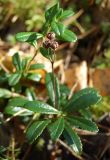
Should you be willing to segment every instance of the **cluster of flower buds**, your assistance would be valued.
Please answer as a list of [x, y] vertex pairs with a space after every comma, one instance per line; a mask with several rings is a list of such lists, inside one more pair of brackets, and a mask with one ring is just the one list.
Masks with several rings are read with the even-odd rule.
[[46, 40], [43, 44], [45, 48], [49, 48], [49, 47], [53, 49], [54, 50], [56, 50], [58, 48], [59, 44], [58, 43], [55, 39], [55, 33], [53, 32], [49, 32], [47, 35], [48, 40]]

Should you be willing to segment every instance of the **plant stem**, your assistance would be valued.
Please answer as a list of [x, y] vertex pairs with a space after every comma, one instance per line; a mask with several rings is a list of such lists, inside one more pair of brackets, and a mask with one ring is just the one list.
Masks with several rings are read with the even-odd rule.
[[14, 152], [15, 148], [15, 139], [13, 133], [12, 135], [12, 160], [15, 160], [15, 152], [14, 154], [15, 150]]
[[25, 73], [26, 72], [27, 72], [30, 67], [30, 66], [32, 62], [35, 58], [38, 52], [38, 49], [37, 49], [34, 54], [33, 56], [27, 65]]
[[54, 57], [52, 61], [51, 60], [52, 69], [53, 77], [52, 75], [53, 86], [54, 98], [54, 107], [56, 108], [57, 107], [56, 104], [57, 104], [56, 101], [56, 86], [54, 72], [54, 66], [55, 58], [55, 54]]

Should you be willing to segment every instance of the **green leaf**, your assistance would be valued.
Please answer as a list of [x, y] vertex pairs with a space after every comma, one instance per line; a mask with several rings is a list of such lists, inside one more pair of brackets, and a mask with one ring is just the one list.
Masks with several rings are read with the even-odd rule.
[[75, 14], [74, 13], [72, 10], [66, 10], [64, 11], [63, 11], [60, 17], [59, 16], [60, 20], [63, 20]]
[[92, 115], [89, 109], [87, 107], [86, 109], [80, 110], [79, 111], [82, 116], [89, 120], [93, 119], [92, 118]]
[[28, 63], [31, 59], [30, 57], [27, 57], [23, 59], [22, 62], [22, 69], [25, 70]]
[[29, 73], [27, 76], [27, 78], [36, 82], [39, 82], [40, 81], [42, 76], [40, 75], [42, 74], [36, 73]]
[[16, 106], [21, 107], [22, 107], [29, 101], [27, 99], [20, 97], [17, 97], [10, 99], [8, 103], [8, 106], [18, 107]]
[[66, 28], [62, 23], [56, 22], [52, 22], [51, 25], [52, 29], [57, 35], [58, 37], [59, 35], [59, 38], [65, 41], [72, 42], [76, 42], [77, 41], [77, 37], [74, 32], [71, 31], [67, 29]]
[[46, 127], [50, 122], [50, 120], [47, 120], [43, 121], [37, 121], [35, 122], [27, 129], [26, 136], [31, 144], [32, 143], [42, 134], [42, 133]]
[[20, 57], [18, 53], [15, 53], [12, 58], [13, 63], [17, 71], [23, 70], [22, 69], [22, 65]]
[[62, 23], [56, 22], [53, 21], [51, 24], [52, 29], [58, 36], [62, 36], [63, 33], [64, 35], [65, 27]]
[[98, 132], [98, 129], [95, 123], [90, 120], [88, 120], [84, 118], [74, 116], [72, 117], [73, 116], [67, 118], [67, 119], [70, 124], [74, 126], [82, 129], [85, 130], [93, 132]]
[[[59, 84], [58, 79], [55, 75], [51, 73], [47, 73], [46, 76], [46, 80], [45, 78], [46, 83], [46, 87], [48, 92], [49, 97], [51, 100], [54, 106], [55, 104], [57, 107], [58, 109], [60, 106], [60, 88]], [[54, 88], [56, 92], [54, 95]], [[55, 103], [56, 101], [56, 104]]]
[[53, 54], [53, 52], [51, 48], [45, 49], [47, 48], [41, 47], [40, 48], [40, 53], [46, 58], [50, 60]]
[[61, 118], [57, 118], [59, 119], [57, 120], [49, 126], [49, 129], [51, 137], [53, 140], [57, 140], [59, 138], [62, 133], [64, 129], [64, 118], [63, 117], [59, 117]]
[[60, 97], [61, 99], [60, 91], [60, 87], [58, 79], [54, 74], [55, 83], [56, 95], [56, 105], [60, 111], [61, 108], [60, 107]]
[[69, 144], [72, 149], [76, 152], [81, 153], [82, 151], [82, 146], [81, 141], [78, 135], [77, 134], [65, 120], [65, 130], [66, 136], [65, 137]]
[[12, 94], [9, 90], [1, 88], [0, 89], [0, 98], [9, 98], [13, 95]]
[[43, 35], [39, 33], [35, 32], [19, 32], [21, 33], [17, 33], [16, 36], [16, 40], [22, 42], [35, 42], [35, 40], [37, 40], [43, 37]]
[[[22, 113], [18, 115], [20, 116], [29, 116], [33, 114], [33, 112], [28, 110], [25, 110], [24, 112], [24, 109], [20, 107], [7, 106], [4, 111], [5, 114], [13, 115], [19, 112], [20, 112]], [[23, 110], [23, 113], [22, 111]]]
[[67, 29], [65, 29], [65, 30], [61, 37], [62, 39], [62, 40], [70, 42], [76, 42], [77, 41], [77, 37], [74, 32], [71, 31]]
[[26, 95], [30, 101], [38, 99], [36, 97], [35, 89], [33, 88], [27, 88], [25, 92], [26, 94]]
[[35, 101], [30, 101], [26, 103], [26, 104], [22, 107], [28, 109], [34, 112], [48, 114], [58, 114], [62, 113], [51, 106], [47, 104], [37, 100], [33, 100]]
[[101, 97], [97, 91], [93, 88], [86, 88], [84, 89], [83, 89], [73, 95], [69, 102], [68, 102], [64, 108], [65, 111], [70, 112], [77, 110], [84, 109], [85, 109], [93, 105], [98, 103], [101, 99]]
[[50, 8], [45, 12], [45, 17], [46, 21], [47, 21], [51, 22], [55, 17], [59, 11], [60, 7], [59, 9], [59, 3], [56, 4]]
[[36, 63], [38, 64], [32, 64], [29, 69], [30, 70], [40, 69], [44, 69], [45, 68], [44, 64], [40, 63]]
[[8, 80], [10, 86], [12, 86], [16, 85], [19, 81], [22, 75], [21, 73], [14, 73], [12, 74], [11, 74]]
[[54, 78], [52, 73], [47, 73], [46, 76], [45, 80], [46, 84], [47, 91], [50, 99], [51, 99], [53, 106], [55, 103], [55, 98], [54, 91], [53, 82], [53, 78]]

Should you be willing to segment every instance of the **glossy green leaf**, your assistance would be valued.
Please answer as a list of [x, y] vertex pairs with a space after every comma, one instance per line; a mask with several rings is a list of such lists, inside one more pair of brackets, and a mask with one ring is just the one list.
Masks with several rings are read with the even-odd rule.
[[25, 92], [26, 95], [30, 101], [38, 99], [36, 97], [35, 89], [33, 88], [27, 88]]
[[45, 80], [46, 84], [46, 86], [49, 97], [51, 100], [54, 106], [55, 102], [55, 98], [54, 91], [53, 83], [54, 79], [52, 78], [54, 78], [52, 73], [47, 73], [46, 76]]
[[70, 112], [74, 111], [75, 110], [85, 109], [93, 105], [98, 103], [101, 99], [101, 97], [97, 91], [93, 88], [86, 88], [84, 89], [83, 89], [74, 94], [70, 100], [69, 101], [64, 108], [65, 111]]
[[23, 59], [22, 62], [22, 69], [25, 70], [28, 63], [31, 59], [30, 57], [27, 57]]
[[8, 80], [10, 86], [12, 86], [16, 85], [19, 81], [22, 75], [21, 73], [14, 73], [12, 74], [11, 74]]
[[63, 20], [75, 14], [74, 13], [72, 10], [65, 10], [65, 12], [64, 10], [59, 18], [62, 20]]
[[59, 36], [62, 36], [63, 35], [65, 30], [65, 26], [61, 23], [57, 22], [52, 22], [51, 26], [53, 31]]
[[18, 53], [15, 53], [12, 58], [13, 63], [17, 71], [23, 70], [22, 69], [22, 65], [20, 57]]
[[21, 107], [22, 107], [29, 101], [27, 99], [20, 97], [17, 97], [10, 99], [8, 103], [8, 106], [18, 107], [16, 106]]
[[[20, 107], [7, 106], [4, 111], [5, 114], [13, 115], [16, 114], [16, 113], [21, 112], [21, 114], [19, 114], [19, 116], [29, 116], [33, 114], [33, 112], [32, 111], [26, 110], [24, 111], [24, 109]], [[23, 111], [23, 112], [22, 112]]]
[[57, 118], [59, 119], [57, 120], [49, 126], [49, 129], [51, 137], [53, 140], [57, 140], [59, 138], [62, 133], [64, 129], [64, 118], [63, 117], [59, 117], [61, 118]]
[[61, 99], [60, 90], [60, 85], [57, 77], [54, 75], [55, 82], [56, 96], [56, 105], [59, 110], [60, 110], [60, 97]]
[[51, 106], [47, 104], [37, 100], [33, 100], [35, 101], [30, 101], [26, 103], [23, 107], [24, 108], [28, 109], [34, 112], [42, 113], [49, 114], [58, 114], [61, 112], [57, 110]]
[[51, 48], [45, 49], [47, 48], [41, 47], [40, 48], [40, 53], [46, 58], [50, 60], [52, 58], [53, 52]]
[[12, 94], [9, 90], [2, 88], [0, 88], [0, 98], [9, 98], [13, 95]]
[[39, 82], [41, 79], [41, 74], [37, 73], [29, 73], [27, 76], [27, 78], [36, 82]]
[[32, 143], [39, 137], [50, 122], [50, 120], [47, 120], [43, 121], [37, 121], [35, 122], [27, 129], [26, 136], [30, 143]]
[[32, 64], [29, 69], [30, 70], [40, 69], [44, 69], [45, 68], [44, 64], [40, 63], [36, 63], [38, 64]]
[[45, 12], [45, 19], [50, 22], [53, 20], [59, 11], [59, 3], [56, 4], [50, 8]]
[[81, 115], [87, 119], [91, 120], [92, 118], [92, 114], [89, 109], [90, 108], [85, 108], [87, 109], [79, 110], [79, 111]]
[[[58, 109], [60, 106], [60, 88], [59, 84], [58, 79], [55, 75], [51, 73], [47, 73], [46, 76], [46, 80], [45, 78], [46, 83], [46, 87], [48, 92], [49, 97], [51, 100], [54, 106], [55, 105], [56, 105]], [[54, 94], [54, 89], [56, 92], [56, 94]]]
[[98, 129], [95, 123], [90, 120], [85, 119], [85, 118], [73, 116], [74, 117], [71, 116], [67, 118], [68, 122], [72, 125], [76, 127], [81, 128], [81, 129], [93, 132], [98, 132]]
[[72, 42], [76, 42], [77, 41], [77, 37], [75, 33], [67, 29], [66, 28], [64, 32], [61, 36], [61, 38], [65, 41]]
[[82, 152], [82, 146], [81, 141], [78, 135], [77, 134], [65, 120], [65, 129], [66, 133], [65, 131], [66, 135], [65, 137], [68, 142], [70, 146], [75, 152], [80, 153]]
[[43, 37], [43, 35], [39, 33], [35, 32], [19, 32], [21, 33], [17, 33], [16, 36], [16, 40], [22, 42], [34, 42], [34, 41], [39, 39]]

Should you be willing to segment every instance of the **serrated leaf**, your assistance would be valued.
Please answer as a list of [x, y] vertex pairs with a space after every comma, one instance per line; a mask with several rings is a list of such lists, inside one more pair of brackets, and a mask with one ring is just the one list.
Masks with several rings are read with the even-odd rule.
[[51, 137], [53, 140], [57, 140], [59, 138], [62, 133], [64, 129], [64, 118], [63, 117], [59, 117], [61, 118], [57, 118], [59, 119], [57, 120], [49, 126], [49, 129]]
[[63, 20], [75, 14], [74, 13], [72, 10], [65, 10], [65, 12], [64, 10], [59, 18], [62, 20]]
[[84, 109], [85, 109], [93, 105], [98, 103], [101, 99], [101, 97], [97, 91], [93, 88], [86, 88], [84, 89], [83, 89], [74, 94], [70, 100], [66, 105], [64, 108], [65, 111], [70, 112], [77, 110]]
[[17, 33], [16, 36], [16, 40], [22, 42], [27, 42], [32, 43], [36, 41], [34, 40], [37, 40], [43, 37], [43, 35], [39, 33], [35, 32], [19, 32], [21, 33]]
[[42, 134], [42, 133], [46, 127], [50, 122], [50, 120], [47, 120], [43, 121], [37, 121], [35, 122], [27, 129], [26, 136], [31, 144], [32, 143]]
[[19, 81], [22, 75], [21, 73], [14, 73], [12, 74], [11, 74], [8, 80], [10, 86], [12, 86], [16, 85]]
[[80, 138], [77, 134], [65, 120], [65, 129], [66, 133], [65, 131], [66, 134], [64, 134], [65, 137], [71, 147], [75, 152], [80, 153], [82, 152], [82, 146]]
[[93, 132], [98, 132], [98, 129], [96, 124], [90, 120], [88, 120], [84, 118], [73, 116], [74, 117], [70, 116], [67, 118], [67, 119], [70, 124], [74, 126], [82, 129], [85, 130]]
[[23, 107], [24, 108], [28, 109], [34, 112], [48, 114], [57, 114], [62, 113], [51, 106], [46, 103], [40, 102], [42, 101], [34, 100], [34, 101], [30, 101], [26, 103]]
[[[45, 78], [46, 82], [46, 86], [48, 93], [49, 97], [51, 100], [54, 106], [55, 105], [56, 105], [58, 109], [60, 106], [60, 89], [58, 79], [55, 75], [51, 73], [47, 73], [46, 76], [46, 80]], [[54, 89], [56, 92], [56, 94], [54, 94]]]
[[0, 98], [9, 98], [13, 95], [12, 94], [9, 90], [2, 88], [0, 88]]
[[40, 63], [36, 63], [38, 64], [32, 64], [29, 69], [30, 70], [40, 69], [44, 69], [45, 68], [44, 64]]
[[77, 37], [75, 33], [67, 29], [66, 28], [64, 32], [61, 36], [61, 38], [65, 41], [72, 42], [76, 42], [77, 41]]
[[27, 104], [28, 100], [27, 99], [20, 97], [17, 97], [10, 99], [8, 103], [8, 106], [18, 107], [16, 106], [20, 107], [23, 107], [26, 102]]
[[23, 70], [22, 69], [22, 65], [20, 57], [18, 53], [15, 53], [12, 58], [13, 63], [17, 71]]
[[51, 25], [52, 29], [58, 36], [62, 36], [63, 33], [64, 35], [65, 27], [62, 23], [56, 22], [52, 22]]

